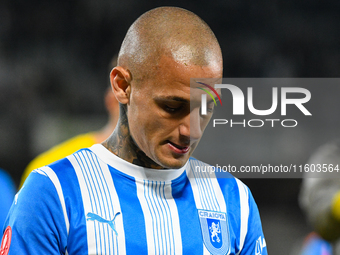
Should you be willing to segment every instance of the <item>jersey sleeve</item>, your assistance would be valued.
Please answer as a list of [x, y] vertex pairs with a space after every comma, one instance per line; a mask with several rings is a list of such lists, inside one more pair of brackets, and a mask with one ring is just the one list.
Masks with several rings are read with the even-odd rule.
[[267, 255], [267, 248], [266, 243], [263, 232], [262, 227], [261, 221], [258, 208], [252, 195], [249, 189], [247, 188], [248, 189], [249, 199], [249, 211], [248, 226], [247, 233], [245, 239], [243, 248], [240, 254], [241, 255]]
[[[1, 202], [0, 207], [0, 228], [2, 228], [6, 219], [7, 215], [12, 203], [16, 190], [16, 188], [14, 182], [8, 173], [0, 169], [0, 188], [1, 186], [0, 199]], [[2, 238], [2, 233], [0, 233], [0, 238]]]
[[60, 198], [55, 185], [56, 180], [52, 181], [45, 170], [53, 171], [47, 167], [45, 168], [34, 170], [30, 175], [24, 185], [15, 197], [4, 226], [4, 231], [9, 227], [11, 230], [11, 234], [9, 246], [9, 255], [22, 254], [48, 254], [52, 255], [57, 254], [65, 254], [67, 243], [67, 226]]

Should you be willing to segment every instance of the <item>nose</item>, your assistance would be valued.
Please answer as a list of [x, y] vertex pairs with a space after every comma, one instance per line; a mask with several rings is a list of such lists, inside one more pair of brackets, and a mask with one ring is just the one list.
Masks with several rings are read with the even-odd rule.
[[181, 136], [185, 136], [185, 137], [189, 138], [191, 143], [197, 141], [201, 138], [202, 134], [202, 130], [201, 128], [199, 108], [198, 108], [191, 111], [189, 115], [188, 113], [184, 118], [179, 131]]

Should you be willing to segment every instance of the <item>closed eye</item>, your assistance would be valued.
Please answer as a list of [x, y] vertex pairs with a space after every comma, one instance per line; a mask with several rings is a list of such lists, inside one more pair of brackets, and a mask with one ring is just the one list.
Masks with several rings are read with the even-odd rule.
[[166, 112], [170, 114], [178, 114], [186, 111], [187, 107], [189, 110], [190, 105], [190, 101], [182, 98], [176, 97], [168, 97], [164, 98], [158, 97], [154, 99], [157, 105]]
[[170, 113], [175, 113], [181, 110], [182, 108], [182, 106], [177, 107], [173, 107], [166, 105], [164, 106], [164, 110]]

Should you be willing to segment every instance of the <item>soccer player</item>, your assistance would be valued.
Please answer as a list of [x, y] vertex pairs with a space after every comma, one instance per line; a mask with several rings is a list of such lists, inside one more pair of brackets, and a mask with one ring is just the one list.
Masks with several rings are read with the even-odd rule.
[[213, 107], [209, 102], [208, 115], [200, 115], [201, 83], [190, 85], [190, 77], [220, 79], [222, 75], [222, 54], [217, 40], [208, 25], [193, 13], [183, 9], [172, 7], [160, 7], [147, 12], [135, 21], [129, 29], [123, 42], [118, 57], [118, 66], [111, 71], [110, 77], [113, 90], [120, 104], [120, 115], [117, 126], [111, 136], [104, 142], [79, 151], [64, 159], [33, 171], [16, 197], [5, 226], [5, 236], [3, 240], [4, 254], [79, 254], [233, 254], [266, 255], [267, 251], [258, 210], [250, 191], [241, 181], [232, 177], [221, 179], [214, 178], [194, 170], [207, 164], [190, 157], [198, 143], [211, 117]]

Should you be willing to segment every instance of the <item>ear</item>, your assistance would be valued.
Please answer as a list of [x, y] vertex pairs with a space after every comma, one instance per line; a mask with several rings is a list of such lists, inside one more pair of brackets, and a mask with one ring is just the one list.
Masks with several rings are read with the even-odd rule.
[[120, 66], [115, 66], [112, 70], [110, 74], [110, 80], [112, 89], [118, 101], [123, 104], [127, 104], [129, 102], [130, 98], [131, 86], [130, 81], [131, 83], [131, 75], [129, 71]]

